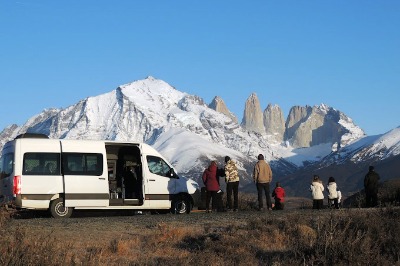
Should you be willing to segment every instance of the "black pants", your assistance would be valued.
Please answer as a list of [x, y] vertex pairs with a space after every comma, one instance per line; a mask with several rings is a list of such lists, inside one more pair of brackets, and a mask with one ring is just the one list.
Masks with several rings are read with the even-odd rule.
[[338, 198], [333, 199], [329, 199], [328, 197], [328, 207], [331, 208], [332, 206], [332, 205], [337, 209], [339, 209]]
[[271, 198], [270, 193], [270, 183], [257, 183], [258, 198], [259, 208], [263, 208], [263, 191], [265, 194], [266, 198], [267, 208], [271, 208], [272, 206]]
[[317, 200], [313, 200], [313, 209], [322, 209], [323, 207], [323, 199], [319, 199]]
[[206, 194], [206, 210], [209, 210], [210, 200], [211, 202], [211, 207], [213, 211], [224, 211], [223, 206], [222, 199], [223, 193], [221, 190], [219, 194], [217, 191], [207, 191]]
[[276, 198], [275, 201], [275, 210], [283, 210], [284, 208], [284, 203], [279, 200], [281, 199]]
[[366, 189], [365, 193], [366, 191], [366, 206], [369, 207], [374, 207], [378, 205], [378, 199], [377, 192], [373, 191], [367, 191]]
[[232, 193], [233, 195], [233, 209], [238, 209], [238, 195], [239, 181], [235, 181], [237, 182], [228, 182], [227, 185], [227, 205], [228, 209], [232, 209]]
[[218, 194], [217, 196], [217, 191], [207, 191], [206, 194], [206, 210], [208, 210], [209, 209], [210, 201], [212, 201], [212, 210], [217, 210], [219, 208], [218, 203], [218, 198], [217, 200]]

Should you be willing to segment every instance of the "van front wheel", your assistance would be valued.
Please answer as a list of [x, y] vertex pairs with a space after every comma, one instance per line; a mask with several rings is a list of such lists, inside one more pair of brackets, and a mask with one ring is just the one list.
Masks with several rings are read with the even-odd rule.
[[183, 214], [185, 213], [189, 214], [191, 210], [191, 207], [190, 202], [186, 197], [182, 196], [172, 201], [171, 212], [174, 214]]
[[50, 205], [50, 210], [52, 217], [57, 218], [68, 218], [72, 215], [73, 209], [70, 207], [65, 207], [64, 205], [64, 201], [62, 198], [58, 198], [58, 199], [52, 201]]

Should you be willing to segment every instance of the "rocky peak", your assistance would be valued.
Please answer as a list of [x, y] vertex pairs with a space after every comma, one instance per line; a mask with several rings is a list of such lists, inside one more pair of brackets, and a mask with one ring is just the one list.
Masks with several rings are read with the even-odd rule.
[[341, 112], [322, 103], [321, 105], [312, 107], [308, 106], [303, 107], [297, 106], [292, 107], [286, 122], [285, 140], [290, 142], [293, 147], [309, 147], [325, 143], [330, 143], [339, 147], [346, 144], [350, 141], [360, 137], [364, 134], [361, 129], [353, 124], [351, 120]]
[[264, 111], [263, 116], [265, 131], [268, 135], [272, 135], [273, 139], [279, 142], [282, 142], [283, 140], [285, 129], [285, 120], [281, 108], [277, 105], [268, 104], [267, 108]]
[[255, 93], [252, 93], [247, 100], [246, 100], [244, 113], [242, 122], [241, 126], [247, 130], [255, 132], [262, 134], [265, 132], [263, 122], [263, 113], [262, 113], [258, 97]]
[[307, 117], [308, 117], [312, 110], [313, 109], [309, 106], [301, 107], [303, 106], [293, 106], [290, 110], [286, 122], [285, 126], [286, 128], [284, 139], [287, 141], [291, 142], [292, 145], [297, 146], [297, 140], [293, 139], [293, 138], [296, 133], [302, 122], [306, 121]]
[[229, 110], [226, 106], [223, 100], [218, 96], [216, 96], [208, 106], [210, 108], [216, 111], [224, 114], [229, 117], [236, 123], [238, 122], [238, 121], [235, 115], [231, 112]]

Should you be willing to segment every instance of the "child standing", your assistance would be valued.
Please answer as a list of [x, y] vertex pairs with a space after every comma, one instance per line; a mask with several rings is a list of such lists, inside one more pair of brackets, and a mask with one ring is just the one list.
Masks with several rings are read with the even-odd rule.
[[272, 191], [272, 195], [275, 199], [275, 205], [274, 209], [277, 210], [283, 210], [284, 208], [284, 204], [285, 190], [281, 187], [280, 182], [276, 182], [276, 186], [273, 192]]
[[313, 180], [313, 181], [310, 187], [310, 191], [312, 192], [313, 202], [313, 209], [321, 209], [323, 208], [323, 204], [324, 194], [323, 196], [324, 187], [318, 175], [314, 175]]
[[327, 189], [329, 194], [328, 195], [328, 205], [330, 208], [333, 204], [336, 209], [339, 209], [339, 203], [338, 199], [339, 197], [337, 189], [337, 185], [334, 178], [332, 177], [330, 177], [328, 181]]

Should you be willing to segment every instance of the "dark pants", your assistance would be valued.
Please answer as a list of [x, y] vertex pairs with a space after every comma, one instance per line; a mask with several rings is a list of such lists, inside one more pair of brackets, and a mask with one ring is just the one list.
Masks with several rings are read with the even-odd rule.
[[328, 197], [328, 207], [331, 208], [332, 206], [332, 205], [337, 209], [339, 209], [338, 198], [333, 199], [329, 199]]
[[210, 201], [212, 201], [212, 209], [215, 210], [219, 208], [218, 203], [217, 195], [217, 191], [207, 191], [206, 194], [206, 210], [208, 210], [209, 209]]
[[366, 206], [369, 207], [374, 207], [378, 205], [378, 199], [377, 192], [373, 191], [367, 191], [366, 189], [365, 193], [366, 191]]
[[228, 209], [232, 209], [232, 193], [233, 195], [233, 209], [238, 209], [238, 195], [239, 181], [235, 181], [237, 182], [228, 182], [227, 185], [227, 205]]
[[319, 199], [321, 200], [313, 200], [313, 209], [322, 209], [323, 207], [323, 199]]
[[259, 208], [263, 208], [263, 191], [264, 191], [266, 198], [267, 208], [271, 208], [272, 206], [271, 198], [270, 193], [270, 183], [258, 183], [256, 184], [258, 193], [258, 198]]
[[275, 201], [275, 205], [274, 209], [277, 210], [283, 210], [284, 208], [284, 203], [279, 200], [281, 199], [276, 198]]

